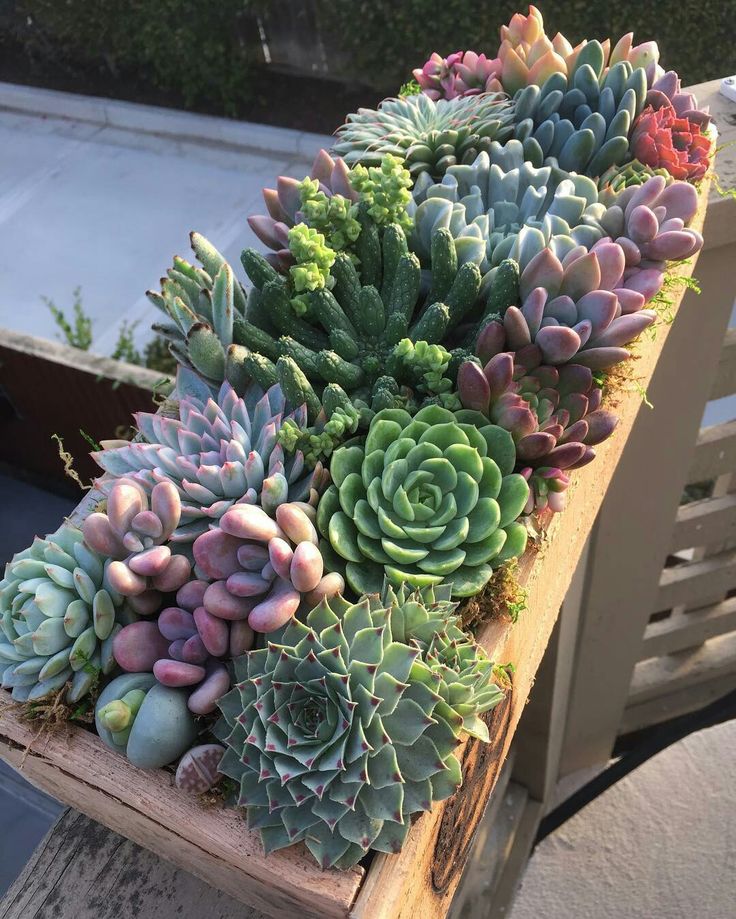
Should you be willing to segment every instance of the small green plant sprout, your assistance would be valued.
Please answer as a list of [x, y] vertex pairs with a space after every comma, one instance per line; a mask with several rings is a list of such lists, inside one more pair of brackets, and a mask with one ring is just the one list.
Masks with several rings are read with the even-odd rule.
[[58, 330], [57, 336], [68, 345], [87, 351], [92, 343], [92, 318], [84, 312], [81, 294], [81, 287], [77, 286], [73, 291], [72, 320], [68, 319], [64, 310], [58, 307], [53, 300], [45, 296], [41, 298], [51, 312], [55, 324]]

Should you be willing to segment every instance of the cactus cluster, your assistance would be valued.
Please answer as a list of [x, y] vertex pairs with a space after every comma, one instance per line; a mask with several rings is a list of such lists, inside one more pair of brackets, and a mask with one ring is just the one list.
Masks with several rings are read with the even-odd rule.
[[428, 272], [423, 276], [418, 258], [410, 252], [401, 226], [392, 223], [381, 230], [366, 225], [361, 236], [367, 246], [358, 271], [346, 253], [339, 253], [332, 268], [334, 287], [305, 295], [306, 312], [299, 317], [291, 306], [287, 284], [254, 250], [246, 250], [242, 256], [254, 285], [252, 322], [261, 326], [251, 342], [253, 360], [258, 352], [257, 373], [263, 385], [279, 382], [291, 405], [305, 404], [311, 421], [324, 409], [329, 420], [337, 409], [349, 416], [352, 403], [362, 411], [361, 419], [366, 423], [374, 410], [413, 402], [417, 409], [425, 398], [441, 396], [439, 380], [425, 376], [443, 364], [451, 377], [450, 356], [426, 347], [447, 342], [454, 328], [474, 313], [480, 286], [480, 274], [475, 264], [461, 264], [449, 233], [443, 230], [432, 235]]
[[339, 597], [322, 601], [302, 622], [292, 621], [277, 639], [237, 663], [239, 683], [220, 703], [224, 718], [217, 733], [227, 748], [219, 769], [239, 784], [238, 803], [247, 809], [249, 827], [259, 830], [267, 853], [302, 840], [322, 868], [353, 866], [370, 849], [394, 854], [402, 848], [414, 814], [429, 810], [433, 802], [450, 796], [461, 782], [460, 764], [453, 753], [464, 731], [483, 737], [485, 726], [478, 716], [502, 700], [502, 692], [488, 685], [491, 665], [475, 644], [457, 634], [452, 620], [428, 642], [421, 634], [435, 614], [423, 608], [422, 595], [405, 598], [374, 595], [352, 605]]
[[123, 597], [112, 588], [108, 578], [109, 562], [85, 544], [82, 532], [75, 526], [64, 522], [56, 532], [35, 540], [31, 546], [13, 556], [0, 583], [0, 681], [16, 701], [36, 702], [60, 691], [69, 683], [65, 696], [68, 702], [76, 703], [94, 687], [100, 678], [114, 669], [113, 641], [122, 624], [134, 618]]

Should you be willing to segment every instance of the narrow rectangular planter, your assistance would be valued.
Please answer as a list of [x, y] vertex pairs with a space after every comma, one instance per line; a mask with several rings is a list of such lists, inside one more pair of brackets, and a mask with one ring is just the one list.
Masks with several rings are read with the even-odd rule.
[[[465, 745], [463, 759], [464, 783], [456, 795], [416, 821], [401, 855], [377, 855], [363, 865], [345, 872], [320, 870], [301, 845], [264, 857], [257, 833], [249, 832], [239, 812], [207, 807], [173, 787], [169, 772], [142, 773], [102, 745], [95, 735], [75, 726], [44, 737], [20, 719], [8, 696], [0, 692], [0, 755], [42, 789], [274, 919], [352, 917], [356, 919], [424, 919], [445, 916], [461, 876], [472, 839], [509, 748], [570, 581], [642, 403], [641, 389], [626, 380], [614, 395], [620, 422], [614, 436], [599, 447], [597, 461], [574, 473], [566, 512], [541, 520], [542, 536], [519, 561], [519, 580], [528, 592], [527, 607], [514, 626], [505, 616], [482, 624], [477, 638], [496, 662], [515, 664], [513, 687], [502, 704], [487, 716], [492, 740], [488, 745], [472, 740]], [[645, 390], [668, 338], [669, 326], [659, 322], [654, 339], [645, 335], [630, 366], [634, 380]], [[702, 229], [709, 190], [707, 179], [701, 187], [700, 208], [691, 226]], [[693, 260], [677, 274], [691, 274]], [[643, 522], [631, 520], [632, 530]], [[77, 515], [86, 513], [83, 501]]]

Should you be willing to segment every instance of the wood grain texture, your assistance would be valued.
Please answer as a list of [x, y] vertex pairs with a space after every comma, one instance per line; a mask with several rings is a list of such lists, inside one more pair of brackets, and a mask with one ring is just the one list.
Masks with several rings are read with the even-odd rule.
[[[171, 786], [167, 772], [150, 773], [143, 781], [140, 772], [102, 746], [97, 738], [76, 727], [66, 736], [53, 736], [41, 742], [17, 718], [11, 706], [0, 711], [0, 755], [19, 767], [26, 747], [24, 774], [33, 782], [100, 821], [255, 908], [280, 919], [352, 916], [357, 919], [428, 919], [445, 916], [461, 876], [468, 850], [508, 751], [563, 600], [610, 481], [642, 403], [638, 390], [627, 386], [615, 396], [620, 423], [615, 436], [599, 447], [597, 461], [574, 474], [566, 513], [543, 519], [544, 538], [519, 561], [519, 579], [528, 592], [527, 608], [516, 625], [499, 618], [482, 625], [477, 638], [498, 663], [515, 663], [513, 691], [492, 716], [492, 761], [474, 742], [465, 745], [466, 786], [459, 796], [417, 819], [400, 856], [376, 855], [364, 880], [362, 870], [321, 873], [299, 847], [264, 858], [256, 834], [249, 833], [237, 813], [206, 809]], [[655, 341], [645, 339], [638, 350], [635, 372], [639, 384], [646, 388], [670, 332], [670, 325], [660, 323]], [[702, 227], [709, 188], [706, 181], [694, 227]]]
[[276, 919], [293, 919], [296, 902], [303, 919], [346, 917], [360, 885], [363, 869], [321, 872], [301, 845], [288, 849], [274, 857], [264, 857], [258, 833], [248, 831], [239, 811], [204, 806], [196, 798], [173, 787], [171, 774], [161, 770], [141, 773], [124, 758], [106, 749], [94, 734], [75, 726], [39, 739], [35, 730], [20, 721], [7, 693], [0, 693], [0, 756], [19, 769], [27, 780], [73, 807], [210, 883], [215, 887]]
[[122, 916], [139, 916], [147, 919], [264, 919], [264, 914], [243, 904], [76, 811], [68, 810], [58, 819], [0, 903], [0, 919], [118, 919]]

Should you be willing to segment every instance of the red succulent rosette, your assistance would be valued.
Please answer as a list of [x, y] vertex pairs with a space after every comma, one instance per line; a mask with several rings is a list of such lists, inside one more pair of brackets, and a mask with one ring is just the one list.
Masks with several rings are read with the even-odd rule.
[[674, 107], [669, 103], [657, 108], [648, 104], [641, 113], [634, 126], [631, 139], [631, 152], [643, 164], [656, 168], [665, 168], [675, 179], [691, 181], [702, 179], [710, 165], [711, 141], [707, 134], [703, 133], [703, 126], [685, 115], [678, 115]]

